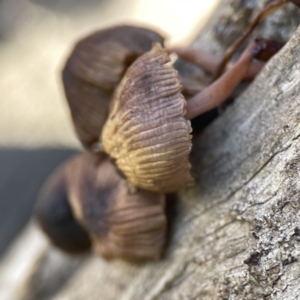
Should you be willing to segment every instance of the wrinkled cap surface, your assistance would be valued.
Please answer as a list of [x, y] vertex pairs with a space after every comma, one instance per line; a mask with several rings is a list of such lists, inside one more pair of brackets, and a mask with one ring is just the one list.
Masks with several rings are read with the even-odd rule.
[[132, 184], [150, 191], [163, 192], [174, 192], [193, 184], [193, 179], [190, 174], [190, 167], [189, 156], [191, 149], [191, 128], [190, 121], [185, 118], [185, 111], [186, 101], [181, 93], [181, 88], [177, 72], [170, 63], [170, 58], [160, 45], [156, 44], [153, 49], [138, 58], [127, 71], [114, 96], [108, 120], [103, 128], [102, 141], [105, 151], [114, 159], [117, 166]]
[[165, 244], [166, 234], [165, 195], [142, 190], [129, 193], [128, 186], [126, 180], [120, 177], [114, 165], [102, 154], [86, 153], [75, 158], [68, 166], [67, 175], [67, 180], [69, 189], [69, 198], [76, 217], [79, 221], [86, 229], [92, 237], [94, 250], [103, 257], [109, 259], [118, 257], [121, 258], [134, 260], [145, 259], [158, 259], [161, 255]]
[[131, 26], [117, 26], [95, 32], [77, 43], [66, 63], [62, 75], [63, 83], [67, 100], [69, 105], [76, 132], [81, 142], [87, 147], [98, 141], [102, 127], [107, 117], [109, 104], [113, 93], [129, 65], [140, 55], [150, 50], [153, 42], [158, 42], [163, 43], [163, 37], [154, 31], [142, 28]]

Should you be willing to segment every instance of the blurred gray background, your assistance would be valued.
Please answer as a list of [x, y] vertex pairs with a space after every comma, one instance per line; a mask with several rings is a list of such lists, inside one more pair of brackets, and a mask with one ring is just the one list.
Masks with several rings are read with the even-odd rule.
[[76, 40], [92, 31], [111, 24], [125, 23], [149, 25], [165, 33], [169, 38], [169, 43], [187, 45], [206, 22], [220, 0], [202, 1], [180, 0], [54, 0], [0, 0], [0, 141], [0, 255], [4, 253], [12, 241], [28, 221], [40, 187], [47, 176], [58, 164], [81, 150], [73, 131], [61, 86], [60, 71], [67, 56]]

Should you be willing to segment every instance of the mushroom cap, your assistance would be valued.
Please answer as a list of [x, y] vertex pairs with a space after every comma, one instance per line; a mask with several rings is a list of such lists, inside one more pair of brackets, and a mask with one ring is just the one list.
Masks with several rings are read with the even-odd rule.
[[78, 220], [86, 229], [89, 233], [93, 241], [93, 247], [96, 252], [106, 259], [116, 258], [116, 257], [130, 260], [149, 259], [158, 259], [161, 255], [165, 244], [166, 234], [165, 195], [142, 190], [130, 193], [126, 180], [121, 177], [115, 167], [104, 154], [85, 153], [79, 156], [69, 163], [66, 174], [69, 190], [69, 199], [75, 215]]
[[181, 88], [177, 72], [170, 63], [170, 59], [167, 53], [159, 44], [154, 44], [152, 50], [142, 55], [129, 67], [117, 89], [114, 96], [109, 116], [102, 133], [102, 143], [105, 150], [114, 160], [118, 167], [133, 185], [155, 192], [174, 192], [193, 184], [193, 179], [190, 174], [190, 167], [189, 156], [191, 149], [191, 128], [190, 121], [185, 118], [186, 101], [181, 93]]
[[91, 241], [88, 234], [79, 223], [75, 220], [69, 203], [67, 199], [66, 183], [65, 181], [63, 168], [59, 168], [48, 178], [41, 191], [36, 204], [34, 213], [37, 221], [43, 231], [53, 244], [62, 250], [70, 254], [81, 254], [91, 249]]
[[101, 30], [96, 32], [79, 41], [75, 46], [63, 69], [62, 76], [65, 93], [70, 109], [72, 118], [77, 135], [84, 146], [89, 147], [98, 142], [103, 125], [107, 118], [109, 105], [112, 95], [129, 65], [140, 55], [150, 50], [153, 42], [158, 42], [163, 43], [164, 39], [161, 35], [151, 30], [132, 26], [117, 26]]

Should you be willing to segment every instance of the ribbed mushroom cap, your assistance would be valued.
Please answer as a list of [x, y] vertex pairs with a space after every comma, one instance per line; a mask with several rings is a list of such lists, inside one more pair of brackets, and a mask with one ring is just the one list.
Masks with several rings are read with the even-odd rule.
[[71, 112], [72, 117], [78, 137], [85, 147], [89, 147], [98, 141], [102, 127], [107, 118], [109, 103], [113, 93], [129, 65], [140, 55], [150, 50], [153, 42], [158, 42], [163, 43], [163, 37], [154, 31], [143, 28], [128, 26], [117, 26], [95, 32], [83, 39], [76, 44], [74, 49], [67, 61], [63, 71], [62, 76], [65, 92]]
[[191, 128], [190, 121], [185, 118], [185, 111], [186, 101], [181, 93], [181, 87], [176, 70], [172, 66], [168, 55], [159, 44], [155, 44], [152, 50], [142, 55], [129, 67], [114, 96], [109, 116], [102, 133], [102, 141], [105, 151], [114, 159], [117, 166], [132, 184], [145, 189], [157, 192], [174, 192], [193, 184], [193, 179], [190, 174], [190, 167], [189, 156], [191, 149]]
[[93, 240], [93, 247], [96, 252], [105, 258], [109, 259], [117, 257], [121, 258], [134, 260], [143, 259], [155, 259], [161, 256], [165, 244], [166, 232], [165, 199], [164, 194], [159, 194], [142, 190], [139, 190], [133, 193], [129, 192], [126, 180], [120, 177], [115, 167], [106, 156], [101, 154], [86, 153], [77, 157], [69, 164], [67, 172], [67, 177], [69, 189], [69, 197], [76, 217], [90, 234]]
[[66, 183], [64, 176], [64, 167], [61, 167], [48, 178], [41, 191], [38, 200], [36, 204], [34, 213], [37, 221], [43, 231], [54, 245], [66, 252], [72, 254], [81, 254], [91, 249], [91, 241], [88, 234], [74, 217], [69, 203], [67, 197]]

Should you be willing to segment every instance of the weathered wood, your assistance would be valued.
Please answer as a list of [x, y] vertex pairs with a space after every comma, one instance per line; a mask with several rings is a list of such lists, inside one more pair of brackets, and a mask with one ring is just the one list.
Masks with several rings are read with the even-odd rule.
[[[192, 299], [297, 299], [300, 295], [300, 172], [300, 148], [299, 144], [300, 128], [300, 29], [298, 29], [284, 48], [271, 61], [246, 91], [216, 120], [203, 132], [195, 137], [192, 157], [198, 182], [195, 187], [180, 194], [180, 200], [175, 204], [171, 239], [164, 258], [158, 262], [136, 265], [129, 264], [121, 261], [105, 262], [96, 257], [91, 257], [60, 291], [54, 299], [103, 299], [108, 300], [119, 299], [123, 300]], [[230, 40], [229, 35], [237, 36], [249, 21], [254, 9], [262, 6], [267, 1], [247, 1], [225, 0], [195, 43], [215, 52], [222, 52]], [[296, 7], [290, 5], [267, 20], [260, 26], [257, 35], [285, 40], [291, 35], [300, 21], [300, 12]]]
[[[287, 299], [295, 299], [300, 295], [299, 284], [300, 267], [298, 262], [300, 253], [299, 234], [300, 223], [299, 212], [299, 176], [298, 171], [299, 153], [298, 138], [300, 131], [299, 123], [300, 63], [300, 30], [298, 30], [283, 50], [274, 58], [246, 92], [218, 119], [198, 137], [194, 141], [193, 157], [197, 164], [198, 186], [181, 194], [181, 201], [170, 248], [163, 261], [134, 269], [133, 276], [125, 276], [133, 267], [123, 263], [111, 263], [100, 282], [106, 282], [105, 278], [116, 275], [104, 286], [111, 292], [120, 280], [124, 286], [120, 299], [260, 299], [264, 298]], [[289, 5], [282, 12], [278, 12], [261, 26], [260, 32], [267, 32], [262, 36], [285, 39], [288, 37], [296, 23], [294, 18], [300, 14], [295, 7]], [[206, 39], [213, 37], [225, 47], [224, 31], [221, 35], [211, 23], [216, 22], [220, 15], [229, 22], [229, 27], [237, 28], [238, 22], [231, 25], [229, 21], [237, 15], [243, 16], [245, 12], [244, 7], [230, 6], [228, 1], [224, 1], [223, 6], [199, 38], [196, 44], [210, 45], [211, 49], [222, 48], [214, 43], [205, 43]], [[282, 25], [286, 32], [278, 31], [272, 32], [270, 25], [274, 30], [274, 22], [281, 19], [286, 23]], [[73, 279], [72, 288], [88, 280], [82, 273]], [[79, 297], [88, 296], [78, 289], [70, 294]], [[60, 296], [66, 300], [72, 290], [67, 288]], [[242, 19], [241, 31], [251, 17], [248, 13], [249, 18]], [[96, 298], [100, 296], [91, 286], [92, 295]], [[237, 7], [241, 9], [229, 17]], [[99, 286], [99, 281], [95, 280], [94, 284]], [[105, 299], [115, 299], [114, 295]]]

